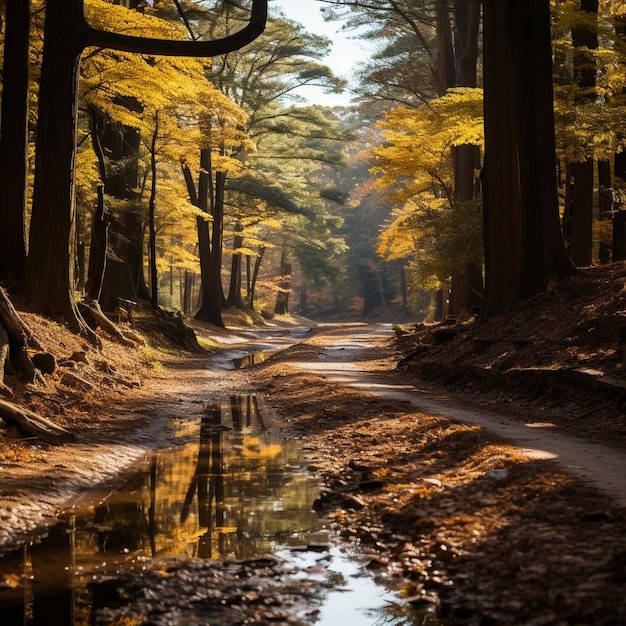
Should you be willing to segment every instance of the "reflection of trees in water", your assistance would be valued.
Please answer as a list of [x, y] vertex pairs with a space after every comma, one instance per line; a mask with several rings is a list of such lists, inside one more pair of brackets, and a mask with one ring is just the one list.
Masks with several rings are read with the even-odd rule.
[[[276, 535], [289, 535], [301, 528], [294, 528], [294, 521], [299, 518], [293, 512], [303, 508], [305, 515], [310, 515], [311, 496], [304, 489], [306, 504], [302, 504], [302, 490], [297, 488], [297, 478], [284, 470], [295, 451], [266, 438], [263, 413], [255, 396], [233, 396], [222, 405], [212, 405], [206, 408], [200, 427], [200, 441], [195, 471], [189, 482], [181, 510], [180, 523], [185, 524], [191, 519], [194, 501], [197, 496], [197, 514], [199, 527], [205, 531], [198, 539], [197, 555], [204, 558], [214, 558], [230, 553], [240, 559], [267, 552]], [[286, 501], [295, 497], [298, 502], [287, 507], [288, 513], [283, 515]], [[308, 529], [311, 519], [303, 525]]]
[[[3, 560], [3, 571], [16, 571], [16, 579], [26, 581], [16, 592], [3, 590], [3, 599], [15, 595], [14, 615], [2, 606], [2, 624], [11, 616], [7, 623], [26, 623], [38, 626], [61, 623], [73, 626], [89, 626], [91, 609], [106, 604], [106, 599], [93, 597], [88, 585], [93, 573], [141, 566], [141, 556], [170, 556], [214, 558], [223, 555], [247, 558], [270, 552], [276, 539], [286, 544], [295, 533], [318, 528], [319, 522], [310, 507], [318, 492], [305, 474], [289, 468], [301, 463], [295, 441], [278, 442], [267, 435], [266, 426], [270, 422], [254, 396], [233, 396], [220, 405], [211, 405], [195, 428], [195, 442], [153, 455], [118, 490], [70, 515], [41, 542], [15, 554], [10, 566]], [[293, 544], [307, 542], [301, 537], [293, 537]], [[33, 621], [26, 620], [34, 611], [39, 616]]]

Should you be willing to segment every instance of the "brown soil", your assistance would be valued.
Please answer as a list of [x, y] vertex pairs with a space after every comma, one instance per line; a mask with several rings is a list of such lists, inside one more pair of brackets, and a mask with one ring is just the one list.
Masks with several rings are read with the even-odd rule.
[[[321, 351], [332, 339], [328, 334], [316, 336], [278, 356], [259, 370], [256, 379], [293, 430], [310, 447], [312, 462], [324, 478], [325, 490], [317, 504], [343, 535], [372, 549], [371, 569], [406, 578], [405, 591], [417, 607], [438, 606], [443, 624], [619, 624], [626, 619], [624, 588], [626, 577], [626, 524], [624, 510], [610, 504], [607, 498], [579, 482], [548, 461], [529, 461], [519, 449], [475, 427], [409, 410], [406, 404], [372, 397], [304, 372], [298, 364], [322, 358]], [[388, 346], [378, 345], [361, 358], [367, 369], [389, 370], [393, 363]]]
[[[407, 600], [420, 609], [438, 607], [442, 624], [613, 625], [626, 623], [626, 516], [609, 498], [573, 478], [551, 461], [528, 460], [516, 447], [478, 428], [418, 412], [403, 402], [377, 398], [302, 370], [300, 363], [323, 359], [324, 350], [343, 329], [320, 329], [305, 340], [247, 372], [228, 372], [228, 377], [206, 370], [206, 356], [182, 356], [155, 348], [125, 349], [105, 339], [103, 351], [97, 352], [56, 323], [23, 314], [45, 347], [57, 356], [85, 350], [88, 362], [77, 362], [78, 373], [96, 387], [89, 391], [66, 386], [60, 373], [47, 377], [45, 388], [10, 381], [14, 400], [49, 417], [78, 435], [79, 443], [55, 448], [22, 438], [14, 428], [0, 428], [0, 550], [6, 549], [53, 514], [56, 508], [97, 480], [108, 480], [147, 448], [168, 443], [167, 420], [182, 408], [190, 411], [233, 387], [262, 391], [284, 419], [286, 431], [301, 438], [325, 486], [316, 506], [345, 538], [360, 543], [371, 556], [371, 572], [404, 579]], [[450, 343], [432, 345], [402, 371], [395, 370], [402, 346], [404, 355], [433, 330], [424, 328], [397, 344], [391, 338], [359, 356], [367, 369], [413, 382], [427, 371], [438, 375], [427, 384], [441, 390], [442, 381], [462, 401], [507, 407], [507, 411], [556, 421], [563, 431], [583, 433], [619, 446], [624, 443], [623, 398], [592, 383], [585, 389], [569, 374], [556, 379], [547, 370], [569, 372], [583, 365], [623, 382], [621, 345], [610, 333], [616, 312], [625, 310], [624, 265], [586, 270], [569, 282], [482, 327], [469, 327]], [[197, 329], [204, 345], [227, 344], [233, 338], [207, 327]], [[530, 381], [505, 375], [513, 369], [530, 370], [537, 365], [544, 369]], [[579, 323], [598, 319], [585, 332]]]

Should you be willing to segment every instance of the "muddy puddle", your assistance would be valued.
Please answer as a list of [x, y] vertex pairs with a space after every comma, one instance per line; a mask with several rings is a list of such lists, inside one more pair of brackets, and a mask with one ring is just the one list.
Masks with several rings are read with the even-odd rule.
[[204, 407], [200, 415], [177, 419], [173, 425], [181, 445], [145, 457], [126, 477], [120, 487], [109, 492], [88, 494], [62, 513], [45, 538], [26, 545], [0, 559], [0, 613], [2, 626], [92, 626], [96, 612], [108, 607], [94, 584], [111, 576], [141, 576], [154, 559], [174, 558], [187, 562], [223, 559], [251, 559], [274, 554], [308, 577], [318, 577], [324, 590], [308, 623], [329, 626], [436, 624], [430, 617], [411, 615], [397, 594], [374, 582], [350, 547], [340, 543], [310, 506], [319, 494], [319, 486], [306, 467], [306, 459], [297, 442], [277, 438], [271, 434], [271, 415], [254, 396], [236, 396]]

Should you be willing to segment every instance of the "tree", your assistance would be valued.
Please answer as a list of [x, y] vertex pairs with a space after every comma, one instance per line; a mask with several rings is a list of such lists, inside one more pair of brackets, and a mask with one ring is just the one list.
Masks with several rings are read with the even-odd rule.
[[483, 171], [483, 204], [485, 239], [485, 300], [482, 315], [487, 318], [546, 288], [549, 283], [564, 277], [574, 270], [565, 250], [560, 230], [557, 194], [550, 28], [550, 9], [548, 0], [484, 0], [485, 165]]
[[[566, 179], [568, 187], [566, 208], [569, 216], [570, 255], [574, 263], [579, 266], [592, 265], [593, 239], [592, 233], [593, 215], [594, 159], [589, 156], [583, 160], [570, 163]], [[578, 88], [576, 99], [578, 104], [593, 102], [597, 96], [595, 92], [597, 67], [594, 52], [598, 47], [597, 19], [598, 9], [598, 0], [580, 0], [580, 11], [583, 16], [572, 28], [573, 60], [575, 80]]]
[[378, 253], [388, 261], [407, 260], [419, 274], [419, 285], [423, 288], [449, 285], [451, 277], [458, 276], [459, 268], [480, 267], [482, 259], [482, 244], [479, 204], [459, 195], [455, 189], [455, 167], [460, 146], [479, 150], [483, 143], [482, 90], [468, 88], [449, 89], [447, 94], [418, 109], [397, 108], [389, 112], [378, 125], [385, 144], [375, 146], [372, 150], [376, 165], [371, 171], [380, 175], [376, 186], [387, 191], [388, 198], [397, 207], [379, 238]]
[[[73, 267], [70, 252], [74, 242], [75, 210], [73, 203], [73, 176], [77, 111], [77, 88], [79, 57], [84, 48], [90, 45], [147, 54], [190, 56], [211, 56], [240, 48], [256, 38], [264, 29], [267, 13], [267, 0], [254, 0], [247, 24], [238, 32], [220, 39], [207, 41], [161, 40], [103, 31], [90, 26], [85, 19], [82, 0], [47, 0], [44, 36], [44, 54], [40, 83], [36, 171], [29, 242], [29, 251], [20, 288], [29, 303], [45, 313], [63, 315], [68, 323], [81, 330], [86, 330], [76, 306], [73, 295]], [[100, 2], [101, 10], [110, 10], [111, 6]]]
[[[237, 232], [237, 223], [245, 219], [253, 221], [257, 211], [259, 224], [264, 220], [263, 212], [280, 196], [277, 209], [284, 205], [284, 194], [277, 194], [277, 181], [284, 188], [290, 184], [285, 182], [291, 176], [302, 181], [316, 162], [338, 158], [338, 152], [315, 146], [328, 138], [346, 138], [334, 127], [332, 115], [315, 107], [284, 106], [296, 88], [306, 85], [321, 85], [330, 90], [338, 90], [344, 81], [334, 78], [329, 69], [318, 61], [326, 52], [329, 42], [307, 34], [301, 26], [280, 16], [269, 21], [265, 33], [254, 42], [245, 53], [231, 53], [223, 56], [214, 67], [211, 78], [222, 93], [245, 112], [245, 118], [236, 119], [212, 114], [203, 122], [204, 134], [211, 149], [203, 157], [197, 193], [191, 176], [186, 172], [190, 195], [197, 198], [198, 206], [208, 205], [210, 214], [211, 252], [206, 252], [208, 244], [207, 221], [198, 220], [199, 238], [203, 285], [200, 307], [196, 314], [197, 319], [221, 325], [221, 305], [241, 306], [241, 251], [249, 251], [241, 235], [253, 235], [253, 229]], [[232, 252], [231, 277], [228, 298], [223, 298], [221, 285], [222, 247], [225, 230], [230, 224], [236, 234]], [[291, 204], [290, 210], [304, 212], [307, 203], [299, 198]], [[288, 162], [299, 163], [297, 168], [286, 166]]]
[[26, 207], [27, 163], [28, 86], [29, 64], [30, 0], [16, 0], [6, 4], [6, 24], [4, 47], [2, 105], [0, 125], [0, 219], [3, 225], [0, 231], [0, 279], [5, 280], [10, 277], [17, 280], [21, 275], [26, 257], [24, 220]]

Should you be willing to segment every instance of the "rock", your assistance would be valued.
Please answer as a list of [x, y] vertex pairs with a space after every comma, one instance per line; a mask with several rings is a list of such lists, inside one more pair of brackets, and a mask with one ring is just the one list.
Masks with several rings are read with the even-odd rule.
[[69, 358], [69, 360], [77, 362], [88, 363], [88, 360], [85, 351], [75, 351]]
[[343, 507], [347, 509], [360, 510], [366, 507], [366, 502], [362, 499], [357, 496], [351, 495], [346, 495], [343, 499]]
[[368, 480], [364, 480], [359, 483], [359, 487], [362, 491], [366, 492], [370, 492], [382, 490], [386, 486], [386, 482], [376, 479], [370, 479]]
[[36, 368], [40, 370], [44, 374], [52, 374], [56, 371], [57, 367], [57, 363], [56, 358], [53, 354], [45, 352], [35, 353], [31, 358], [31, 360]]
[[505, 468], [501, 469], [494, 469], [487, 472], [486, 477], [495, 480], [502, 480], [507, 477], [508, 477], [509, 473], [508, 469]]

